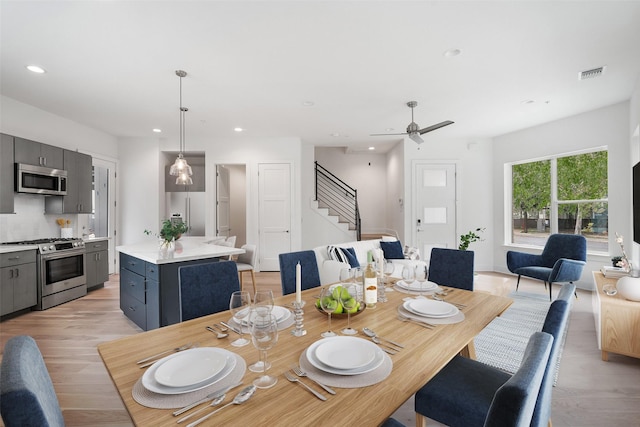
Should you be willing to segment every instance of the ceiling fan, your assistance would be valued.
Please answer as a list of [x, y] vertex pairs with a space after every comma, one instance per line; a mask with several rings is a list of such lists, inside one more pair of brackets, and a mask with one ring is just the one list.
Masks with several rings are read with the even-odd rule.
[[430, 132], [449, 125], [455, 123], [449, 120], [445, 121], [420, 129], [419, 125], [414, 122], [413, 113], [413, 109], [418, 105], [417, 101], [410, 101], [406, 103], [411, 109], [412, 122], [408, 125], [405, 133], [389, 134], [372, 134], [371, 136], [398, 135], [408, 135], [410, 139], [414, 141], [419, 144], [425, 142], [420, 135]]

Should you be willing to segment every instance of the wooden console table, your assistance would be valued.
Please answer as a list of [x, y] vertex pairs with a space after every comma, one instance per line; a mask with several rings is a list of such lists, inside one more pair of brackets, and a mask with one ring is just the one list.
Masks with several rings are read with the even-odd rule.
[[613, 278], [607, 278], [599, 271], [594, 271], [593, 276], [596, 289], [596, 296], [592, 299], [598, 345], [602, 352], [602, 360], [607, 361], [609, 352], [640, 358], [640, 302], [629, 301], [620, 295], [609, 296], [603, 292], [603, 287], [608, 284], [615, 286], [617, 279]]

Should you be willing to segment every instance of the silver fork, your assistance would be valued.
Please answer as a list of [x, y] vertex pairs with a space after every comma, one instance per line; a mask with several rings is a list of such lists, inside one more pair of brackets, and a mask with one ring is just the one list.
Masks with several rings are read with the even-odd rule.
[[437, 301], [446, 302], [455, 306], [460, 309], [461, 308], [465, 308], [466, 306], [466, 305], [459, 303], [454, 302], [446, 300], [443, 298], [439, 297], [435, 295], [431, 295], [431, 298]]
[[430, 323], [425, 322], [416, 320], [403, 315], [399, 313], [398, 314], [398, 319], [404, 322], [409, 322], [417, 324], [426, 328], [431, 329], [435, 328], [436, 326]]
[[178, 352], [190, 348], [191, 344], [192, 343], [188, 343], [181, 346], [161, 352], [157, 354], [148, 357], [137, 362], [135, 363], [139, 364], [143, 364], [152, 360], [153, 359], [157, 359], [158, 357], [171, 352]]
[[291, 365], [291, 369], [292, 369], [294, 373], [300, 377], [306, 377], [321, 387], [330, 394], [335, 395], [336, 393], [333, 389], [310, 377], [308, 375], [305, 371], [302, 370], [300, 366], [293, 364], [295, 365]]
[[310, 387], [306, 384], [300, 380], [290, 372], [285, 370], [284, 374], [288, 381], [296, 383], [298, 383], [303, 386], [314, 395], [321, 400], [326, 401], [326, 397]]

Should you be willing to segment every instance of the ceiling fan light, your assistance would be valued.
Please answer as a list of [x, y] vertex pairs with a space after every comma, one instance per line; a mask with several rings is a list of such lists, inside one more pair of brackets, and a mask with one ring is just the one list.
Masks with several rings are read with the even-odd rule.
[[412, 133], [410, 134], [409, 135], [410, 140], [411, 139], [418, 144], [420, 144], [424, 142], [424, 141], [418, 133]]

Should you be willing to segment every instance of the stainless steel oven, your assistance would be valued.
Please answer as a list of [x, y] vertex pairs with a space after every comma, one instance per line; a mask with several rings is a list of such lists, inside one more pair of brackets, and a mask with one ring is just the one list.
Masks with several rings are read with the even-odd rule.
[[86, 267], [84, 242], [79, 239], [55, 239], [57, 240], [39, 245], [37, 260], [38, 276], [38, 303], [36, 307], [39, 310], [44, 310], [87, 294], [86, 279]]

